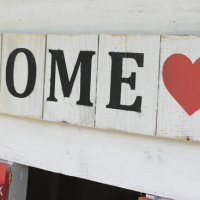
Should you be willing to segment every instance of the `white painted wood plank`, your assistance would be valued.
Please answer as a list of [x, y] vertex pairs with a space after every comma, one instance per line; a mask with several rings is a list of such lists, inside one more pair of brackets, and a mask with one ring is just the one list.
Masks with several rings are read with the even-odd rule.
[[1, 24], [0, 31], [5, 32], [56, 33], [67, 34], [65, 33], [78, 34], [89, 33], [98, 34], [100, 33], [137, 34], [200, 34], [200, 4], [199, 0], [180, 0], [167, 0], [162, 1], [158, 0], [106, 0], [96, 0], [94, 1], [88, 0], [27, 0], [23, 1], [19, 0], [11, 0], [7, 1], [1, 1], [0, 24]]
[[[97, 57], [98, 51], [98, 35], [47, 35], [47, 59], [46, 63], [45, 84], [44, 107], [43, 119], [46, 120], [63, 122], [85, 126], [93, 127], [94, 125], [96, 90]], [[54, 54], [49, 52], [49, 50], [59, 50], [63, 51], [64, 58], [66, 65], [58, 63], [56, 59], [55, 74], [55, 95], [56, 101], [52, 101], [50, 90], [53, 86], [52, 79], [52, 57]], [[71, 84], [65, 82], [62, 86], [61, 81], [60, 74], [66, 76], [62, 79], [66, 81], [67, 75], [70, 82], [72, 79], [72, 75], [75, 75], [75, 80], [69, 97], [66, 96], [64, 97], [63, 88]], [[91, 78], [89, 87], [86, 85], [87, 90], [90, 95], [89, 99], [90, 103], [87, 104], [78, 102], [81, 97], [81, 89], [89, 78]], [[84, 51], [90, 54], [90, 58], [85, 65], [85, 61], [82, 62], [85, 59], [86, 55], [83, 55], [83, 60], [82, 58], [80, 64], [77, 65], [78, 69], [77, 75], [74, 73], [75, 66], [78, 62], [77, 60], [81, 54], [80, 51]], [[60, 73], [58, 69], [58, 64], [61, 69], [63, 67]], [[84, 94], [83, 94], [83, 99], [89, 96]], [[83, 71], [87, 70], [84, 77]], [[91, 66], [91, 73], [87, 69], [90, 69]], [[91, 56], [91, 51], [94, 53]], [[58, 60], [62, 59], [59, 56]], [[82, 84], [81, 79], [84, 79]], [[65, 68], [68, 71], [64, 71]]]
[[[1, 65], [2, 53], [2, 34], [0, 32], [0, 69], [1, 69]], [[1, 74], [1, 73], [0, 72], [0, 74]], [[1, 71], [1, 70], [0, 70], [0, 71]]]
[[[101, 35], [100, 38], [98, 70], [97, 100], [96, 121], [96, 127], [100, 128], [120, 130], [126, 132], [136, 133], [150, 135], [155, 135], [156, 127], [157, 96], [158, 86], [159, 55], [160, 36], [152, 35]], [[115, 64], [110, 52], [114, 52], [115, 57], [119, 55], [115, 53], [117, 52], [121, 53], [125, 52], [127, 57], [129, 56], [130, 58], [123, 58], [122, 69], [122, 75], [119, 71], [116, 72], [118, 77], [129, 78], [131, 73], [135, 73], [135, 80], [131, 81], [135, 83], [135, 88], [130, 89], [130, 84], [123, 82], [119, 87], [121, 86], [121, 95], [120, 103], [119, 109], [115, 109], [117, 104], [116, 99], [118, 99], [116, 93], [120, 90], [118, 87], [115, 91], [115, 87], [118, 81], [113, 81], [115, 70], [119, 64], [119, 60], [117, 60], [117, 64]], [[121, 108], [124, 106], [129, 106], [137, 103], [135, 102], [140, 100], [141, 102], [134, 108]], [[132, 58], [131, 53], [136, 53]], [[134, 58], [135, 55], [138, 58]], [[111, 102], [113, 98], [113, 104]]]
[[63, 124], [44, 121], [21, 118], [13, 116], [0, 115], [0, 158], [27, 165], [72, 176], [74, 176], [99, 182], [142, 192], [154, 195], [177, 200], [189, 200], [200, 199], [199, 189], [200, 181], [200, 172], [199, 168], [200, 164], [200, 148], [199, 144], [192, 142], [188, 143], [182, 141], [141, 135], [89, 128], [80, 127], [72, 125]]
[[183, 139], [188, 140], [200, 141], [200, 125], [199, 121], [200, 115], [200, 83], [199, 79], [200, 75], [200, 64], [199, 60], [200, 52], [200, 36], [183, 36], [163, 35], [161, 39], [161, 56], [160, 67], [159, 90], [158, 113], [158, 121], [157, 136]]
[[[43, 92], [44, 76], [45, 51], [46, 35], [32, 34], [3, 34], [2, 56], [1, 79], [1, 85], [0, 108], [0, 112], [8, 114], [21, 116], [30, 117], [41, 119], [42, 117]], [[27, 89], [27, 85], [32, 85], [31, 88]], [[13, 66], [13, 73], [11, 73], [11, 67], [9, 66]], [[31, 79], [35, 78], [31, 84], [29, 84]], [[27, 58], [27, 54], [29, 57], [31, 53], [33, 57]], [[36, 73], [34, 76], [34, 68], [36, 68]], [[28, 90], [33, 92], [25, 94]], [[15, 54], [17, 56], [13, 56], [14, 52], [19, 52]], [[26, 53], [22, 52], [26, 50]], [[32, 63], [30, 64], [28, 60]], [[9, 64], [14, 62], [14, 64]]]

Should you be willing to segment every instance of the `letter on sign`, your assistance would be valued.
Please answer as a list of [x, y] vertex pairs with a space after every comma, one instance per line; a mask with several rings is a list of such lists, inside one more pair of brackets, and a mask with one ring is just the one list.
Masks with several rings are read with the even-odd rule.
[[96, 127], [101, 128], [106, 128], [141, 134], [154, 135], [156, 128], [157, 95], [158, 89], [159, 50], [160, 42], [160, 36], [136, 35], [101, 35], [100, 40], [98, 70], [97, 100], [96, 123]]
[[8, 114], [30, 117], [42, 119], [43, 88], [44, 80], [45, 47], [45, 41], [46, 36], [37, 34], [3, 34], [3, 44], [1, 74], [1, 84], [0, 107], [0, 112]]
[[47, 35], [47, 55], [45, 79], [44, 111], [44, 120], [58, 121], [85, 126], [93, 127], [94, 125], [96, 90], [97, 52], [98, 54], [98, 35]]
[[110, 102], [106, 107], [108, 108], [124, 110], [127, 110], [139, 112], [141, 111], [141, 106], [142, 98], [141, 96], [137, 96], [135, 102], [131, 105], [121, 105], [121, 82], [129, 84], [131, 89], [133, 90], [135, 89], [136, 73], [132, 72], [129, 78], [122, 78], [122, 69], [123, 59], [128, 58], [132, 58], [136, 60], [138, 67], [143, 67], [144, 54], [140, 53], [126, 53], [110, 52], [109, 55], [111, 56], [112, 62], [111, 77], [110, 96]]

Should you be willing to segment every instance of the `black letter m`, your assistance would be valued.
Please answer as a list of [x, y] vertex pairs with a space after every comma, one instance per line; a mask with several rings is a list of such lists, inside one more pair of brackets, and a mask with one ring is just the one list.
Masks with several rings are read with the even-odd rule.
[[52, 56], [51, 65], [51, 70], [50, 91], [50, 95], [47, 99], [47, 101], [55, 101], [56, 103], [57, 99], [55, 97], [55, 81], [56, 63], [57, 61], [58, 70], [60, 77], [62, 89], [64, 97], [70, 97], [71, 92], [79, 67], [81, 68], [81, 72], [80, 91], [80, 98], [77, 102], [78, 105], [93, 106], [93, 105], [90, 101], [90, 94], [91, 74], [91, 68], [92, 56], [96, 53], [93, 51], [80, 51], [77, 61], [75, 65], [74, 70], [70, 80], [69, 78], [65, 61], [64, 54], [62, 50], [49, 50]]

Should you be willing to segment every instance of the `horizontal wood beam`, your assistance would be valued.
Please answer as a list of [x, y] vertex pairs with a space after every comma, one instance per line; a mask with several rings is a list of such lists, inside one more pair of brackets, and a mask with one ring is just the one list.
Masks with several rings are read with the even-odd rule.
[[34, 120], [4, 115], [0, 115], [0, 158], [8, 160], [26, 165], [64, 174], [116, 186], [164, 197], [174, 199], [191, 200], [199, 198], [200, 170], [199, 172], [200, 160], [199, 156], [200, 152], [200, 147], [197, 143], [191, 142], [190, 143], [181, 141], [139, 135], [91, 128], [82, 128], [72, 125], [53, 123], [38, 120]]

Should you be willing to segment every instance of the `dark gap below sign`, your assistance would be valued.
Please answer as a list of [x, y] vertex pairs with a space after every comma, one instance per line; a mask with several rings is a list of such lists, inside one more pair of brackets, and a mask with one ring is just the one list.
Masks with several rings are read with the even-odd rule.
[[29, 167], [29, 173], [27, 193], [27, 200], [138, 200], [138, 197], [146, 195], [141, 193], [129, 190], [116, 187], [103, 184], [91, 181], [73, 177], [59, 174], [31, 167]]

